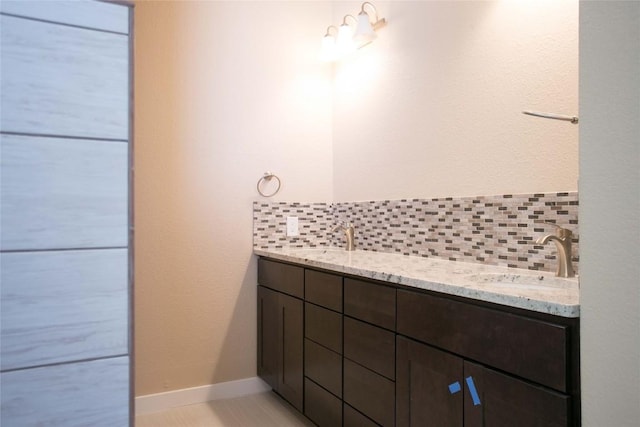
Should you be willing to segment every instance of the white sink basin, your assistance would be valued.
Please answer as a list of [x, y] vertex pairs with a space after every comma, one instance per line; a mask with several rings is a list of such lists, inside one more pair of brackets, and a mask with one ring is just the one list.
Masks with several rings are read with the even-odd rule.
[[552, 290], [569, 289], [578, 288], [578, 283], [577, 279], [569, 279], [543, 275], [512, 274], [506, 273], [480, 273], [467, 276], [466, 278], [478, 286], [484, 286], [498, 288], [504, 288], [547, 291]]

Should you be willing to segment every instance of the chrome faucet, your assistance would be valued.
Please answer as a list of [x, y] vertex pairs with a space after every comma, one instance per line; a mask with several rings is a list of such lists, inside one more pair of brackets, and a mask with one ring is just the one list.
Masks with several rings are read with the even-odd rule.
[[346, 243], [345, 250], [348, 251], [355, 251], [355, 242], [354, 235], [355, 229], [353, 225], [354, 224], [342, 222], [332, 228], [332, 232], [340, 230], [344, 231], [346, 239]]
[[553, 223], [549, 222], [544, 223], [557, 227], [557, 231], [556, 234], [551, 234], [545, 235], [537, 239], [536, 244], [540, 245], [544, 245], [550, 240], [554, 242], [557, 248], [558, 254], [558, 264], [556, 276], [561, 277], [574, 277], [575, 275], [573, 268], [571, 259], [572, 257], [572, 232]]

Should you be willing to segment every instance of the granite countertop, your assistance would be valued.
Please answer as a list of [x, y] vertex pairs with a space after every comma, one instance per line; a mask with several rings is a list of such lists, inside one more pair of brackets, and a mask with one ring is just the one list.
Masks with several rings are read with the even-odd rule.
[[362, 277], [432, 291], [570, 318], [579, 317], [579, 287], [577, 278], [567, 279], [555, 277], [552, 273], [479, 264], [360, 250], [349, 252], [339, 248], [321, 248], [311, 249], [287, 248], [285, 249], [254, 249], [254, 254], [265, 257]]

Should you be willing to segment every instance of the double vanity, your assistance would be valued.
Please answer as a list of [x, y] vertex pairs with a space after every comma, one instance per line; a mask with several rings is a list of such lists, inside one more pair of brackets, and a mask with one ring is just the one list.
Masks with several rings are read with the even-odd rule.
[[577, 279], [562, 279], [548, 273], [368, 251], [346, 251], [335, 248], [319, 249], [258, 249], [258, 374], [280, 395], [319, 426], [580, 426], [579, 341], [579, 295]]

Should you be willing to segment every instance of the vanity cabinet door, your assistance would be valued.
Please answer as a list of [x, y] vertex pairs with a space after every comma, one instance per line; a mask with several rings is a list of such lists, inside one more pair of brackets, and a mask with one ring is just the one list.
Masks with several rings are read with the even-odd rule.
[[296, 298], [259, 286], [258, 291], [258, 375], [286, 400], [302, 412], [303, 392], [303, 302]]
[[279, 294], [279, 315], [280, 313], [278, 343], [282, 343], [281, 346], [282, 351], [278, 360], [278, 366], [281, 370], [279, 374], [278, 383], [278, 392], [297, 409], [302, 412], [303, 405], [303, 301], [284, 294]]
[[463, 375], [463, 359], [420, 343], [398, 336], [397, 341], [396, 400], [396, 427], [462, 427], [464, 422], [463, 415], [464, 404], [462, 391], [452, 394], [449, 389], [449, 385], [461, 379]]
[[570, 397], [554, 391], [493, 370], [430, 346], [399, 336], [397, 340], [396, 417], [396, 426], [471, 427], [505, 427], [509, 426], [528, 427], [565, 427], [570, 425]]
[[257, 371], [258, 375], [274, 389], [278, 388], [277, 382], [278, 376], [278, 293], [262, 286], [258, 286], [258, 362]]
[[475, 406], [466, 389], [464, 397], [464, 411], [465, 427], [499, 427], [504, 426], [535, 427], [539, 426], [550, 427], [565, 427], [570, 425], [570, 397], [566, 395], [538, 386], [467, 361], [464, 361], [464, 378], [472, 377], [477, 391], [480, 404]]

